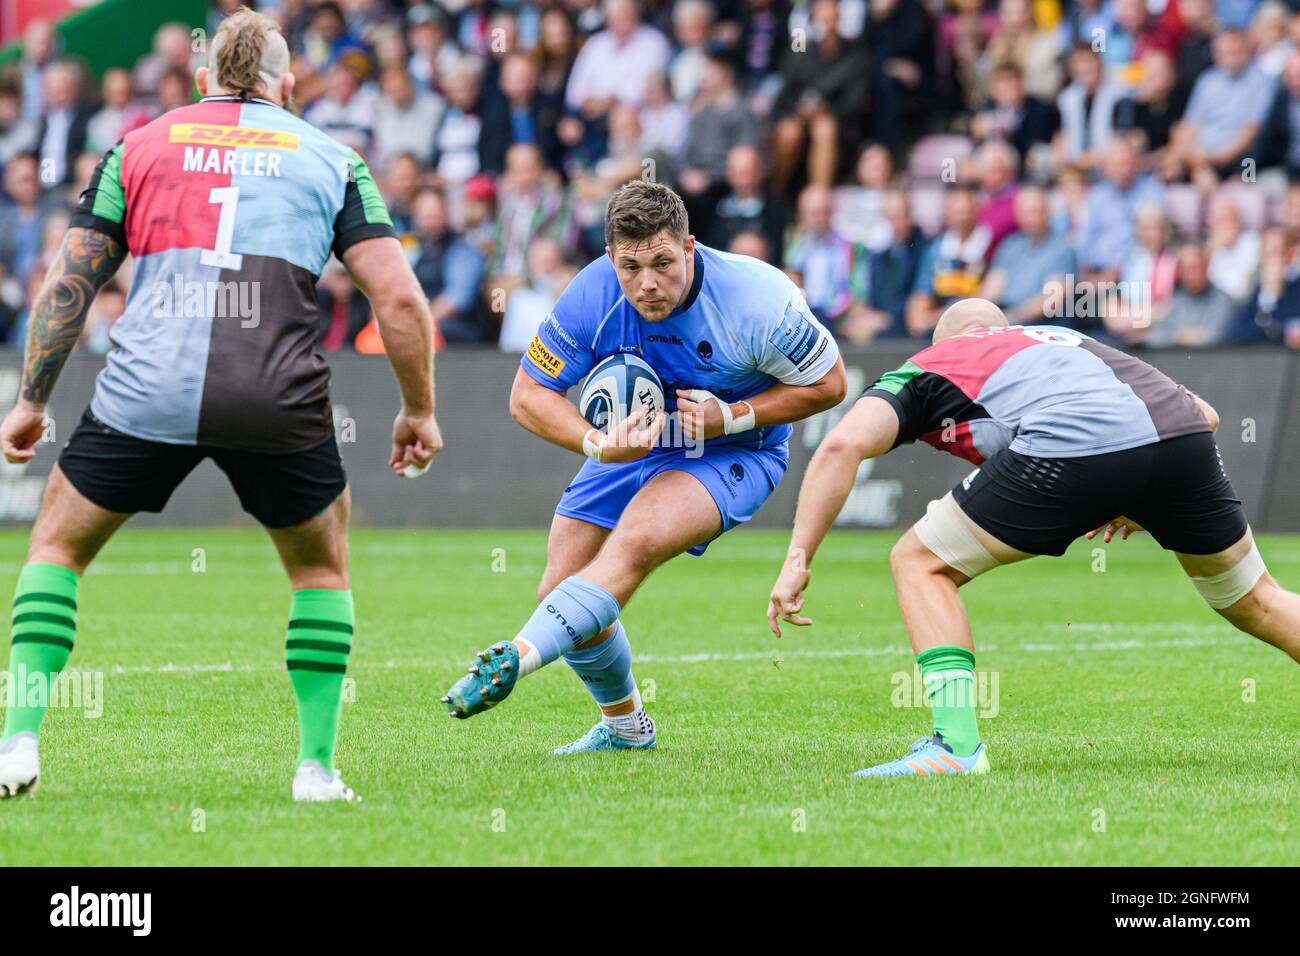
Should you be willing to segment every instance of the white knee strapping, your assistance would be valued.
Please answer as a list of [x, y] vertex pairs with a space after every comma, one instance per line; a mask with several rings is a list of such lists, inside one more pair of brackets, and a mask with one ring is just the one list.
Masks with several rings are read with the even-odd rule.
[[948, 493], [942, 499], [929, 502], [926, 514], [913, 527], [922, 543], [947, 564], [967, 577], [972, 578], [998, 565], [998, 561], [974, 536], [969, 529], [952, 494]]
[[1233, 568], [1214, 576], [1208, 577], [1191, 576], [1191, 581], [1197, 590], [1210, 606], [1216, 610], [1226, 608], [1240, 600], [1248, 594], [1266, 571], [1265, 564], [1253, 540], [1251, 548]]

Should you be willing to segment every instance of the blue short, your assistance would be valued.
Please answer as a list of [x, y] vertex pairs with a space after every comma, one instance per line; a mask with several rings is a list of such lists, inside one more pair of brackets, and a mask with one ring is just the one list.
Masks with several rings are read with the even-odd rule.
[[[711, 446], [706, 446], [704, 454], [688, 458], [686, 448], [656, 451], [639, 461], [611, 464], [587, 460], [561, 497], [555, 513], [612, 530], [635, 493], [658, 474], [673, 470], [686, 472], [699, 480], [710, 493], [721, 515], [722, 527], [720, 534], [751, 518], [776, 488], [786, 469], [788, 454], [784, 444], [773, 448], [733, 445]], [[703, 555], [709, 542], [690, 548], [689, 554]]]

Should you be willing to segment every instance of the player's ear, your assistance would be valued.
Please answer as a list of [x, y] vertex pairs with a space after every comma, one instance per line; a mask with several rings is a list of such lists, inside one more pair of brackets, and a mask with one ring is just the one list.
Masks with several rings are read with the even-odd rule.
[[296, 83], [295, 75], [291, 72], [286, 72], [281, 76], [280, 95], [280, 101], [282, 105], [288, 106], [292, 98], [292, 93]]
[[194, 78], [196, 87], [199, 93], [200, 97], [205, 97], [208, 95], [207, 86], [209, 71], [207, 67], [199, 67], [195, 72]]
[[684, 252], [688, 257], [693, 255], [695, 243], [695, 237], [689, 234], [684, 243]]

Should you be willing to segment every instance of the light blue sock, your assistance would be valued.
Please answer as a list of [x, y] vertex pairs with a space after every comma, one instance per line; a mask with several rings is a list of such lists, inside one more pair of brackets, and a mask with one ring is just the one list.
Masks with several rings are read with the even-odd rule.
[[612, 635], [607, 640], [596, 646], [567, 652], [563, 655], [566, 661], [584, 682], [597, 703], [603, 706], [615, 704], [631, 698], [636, 688], [631, 669], [632, 653], [626, 632], [621, 622], [616, 622]]
[[575, 575], [564, 580], [545, 598], [514, 640], [520, 652], [520, 678], [554, 660], [603, 631], [620, 616], [619, 602], [604, 588]]

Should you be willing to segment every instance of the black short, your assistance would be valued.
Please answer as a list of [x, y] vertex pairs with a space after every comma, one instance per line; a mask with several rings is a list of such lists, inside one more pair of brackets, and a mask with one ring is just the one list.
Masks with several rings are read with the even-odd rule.
[[1003, 449], [952, 490], [957, 504], [979, 526], [1005, 544], [1031, 554], [1060, 556], [1077, 537], [1121, 515], [1140, 523], [1165, 549], [1188, 554], [1213, 554], [1227, 549], [1247, 532], [1247, 519], [1224, 469], [1212, 434], [1197, 433], [1125, 450], [1084, 457], [1038, 458]]
[[244, 510], [267, 528], [284, 528], [309, 520], [329, 506], [346, 488], [346, 478], [334, 436], [311, 449], [283, 454], [256, 453], [199, 445], [179, 445], [143, 440], [121, 432], [101, 422], [88, 408], [59, 457], [59, 466], [73, 486], [93, 504], [117, 513], [161, 512], [174, 491], [199, 463], [209, 456], [228, 477]]

